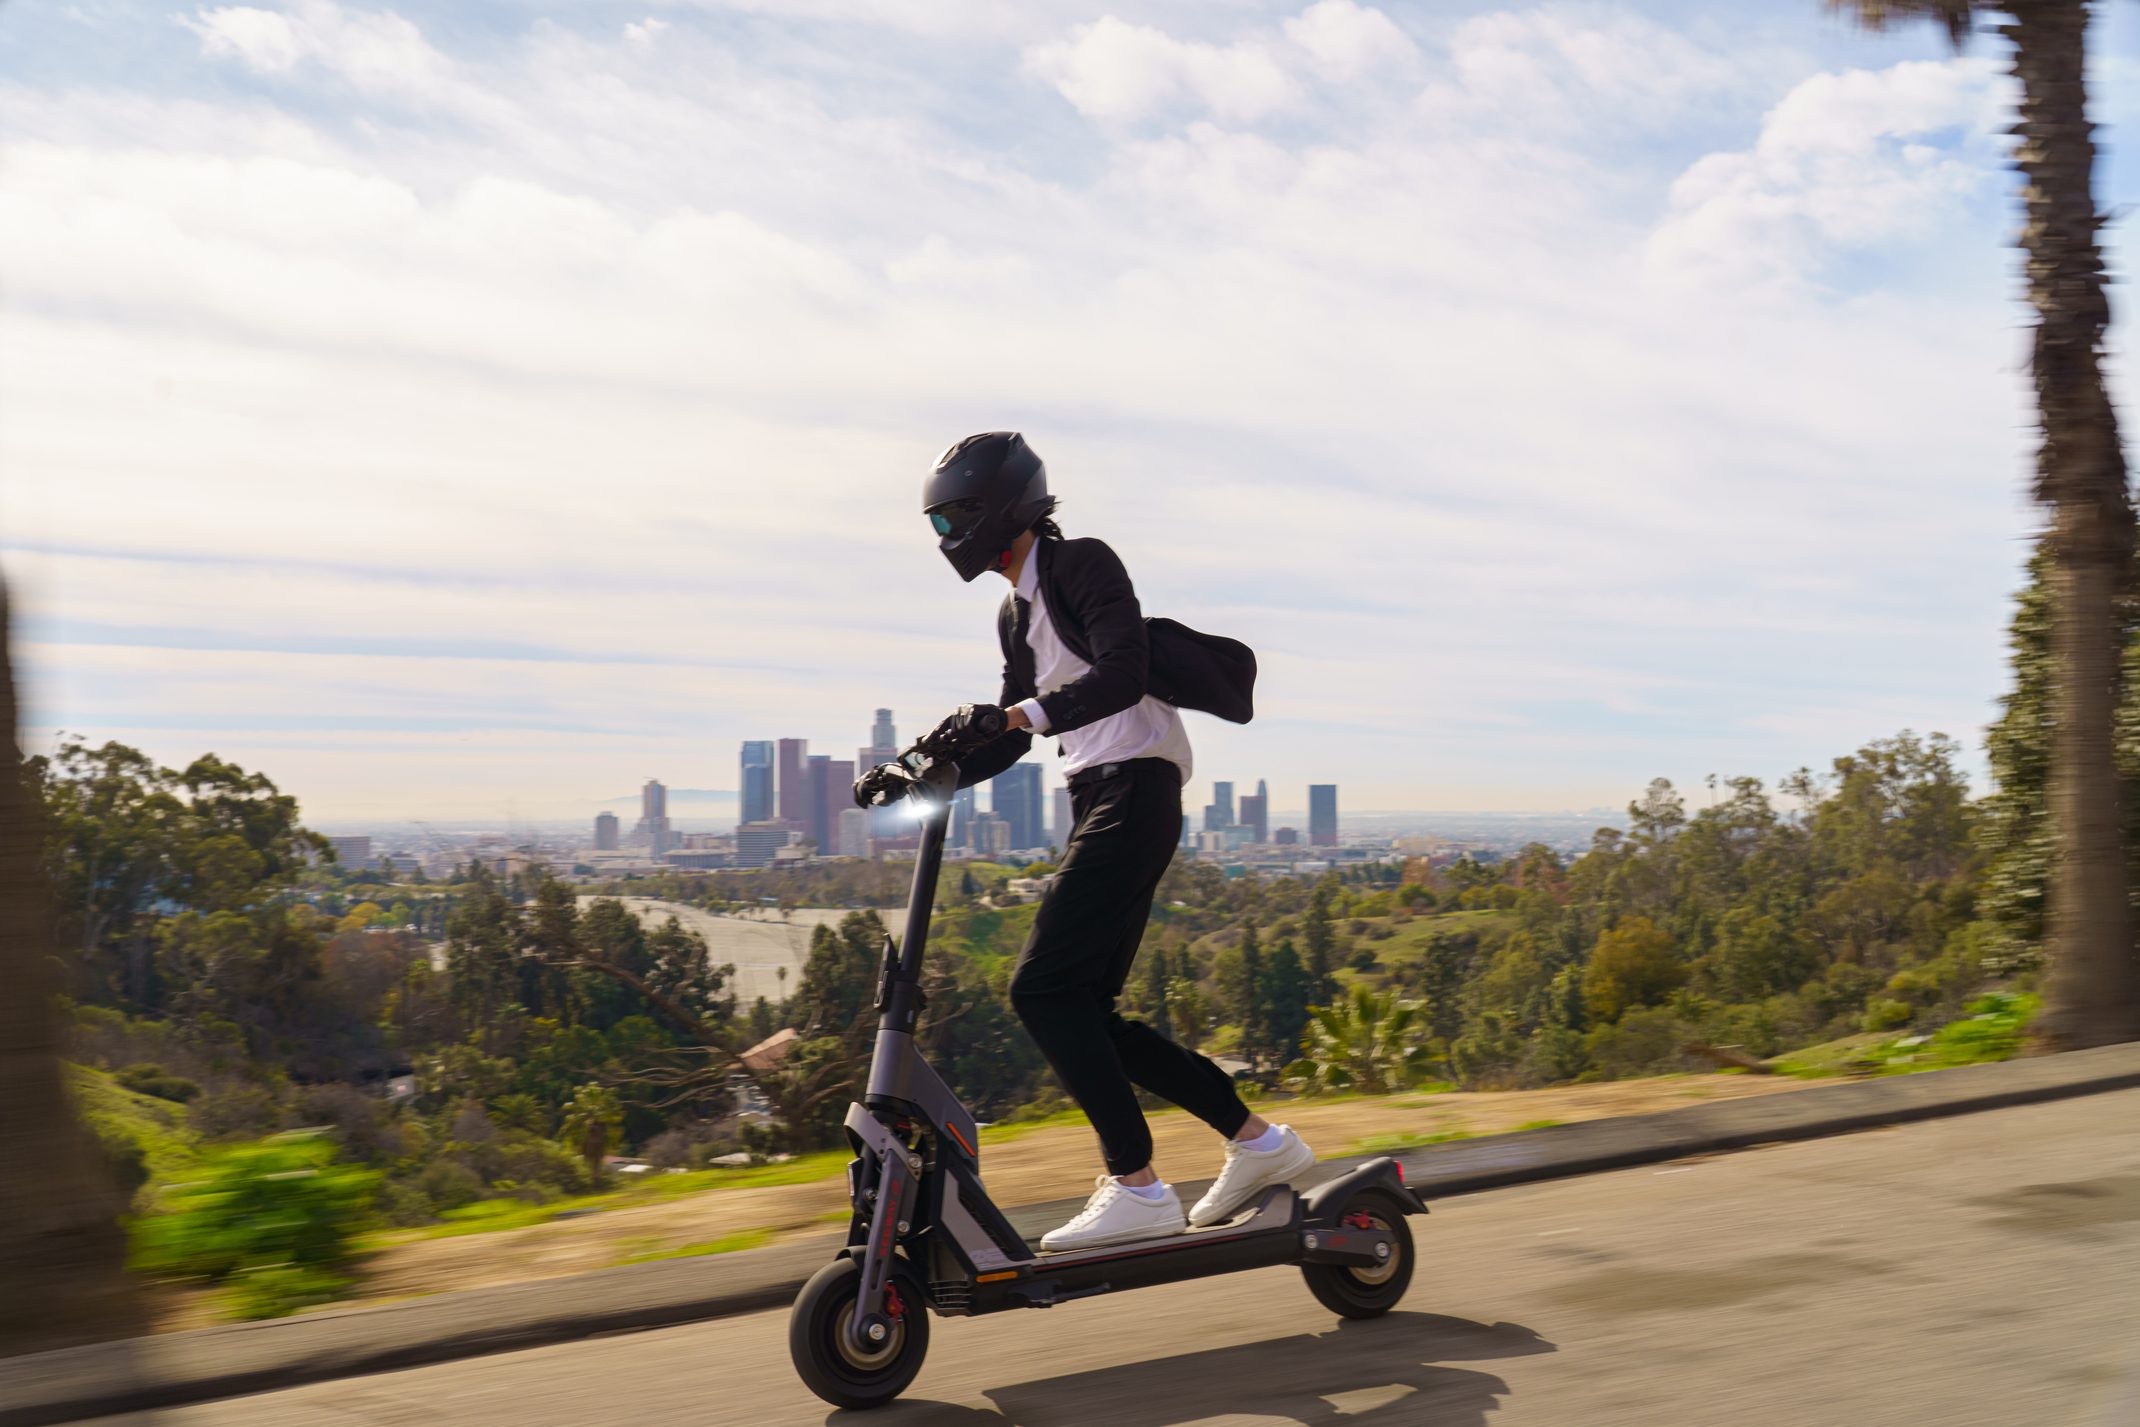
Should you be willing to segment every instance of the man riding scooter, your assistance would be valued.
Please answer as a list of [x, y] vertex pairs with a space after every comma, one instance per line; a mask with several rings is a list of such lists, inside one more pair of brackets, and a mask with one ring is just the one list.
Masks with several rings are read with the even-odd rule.
[[[1044, 464], [1018, 433], [972, 435], [949, 449], [925, 483], [923, 504], [946, 558], [964, 581], [994, 570], [1012, 586], [997, 619], [1004, 670], [998, 704], [965, 706], [938, 727], [952, 738], [997, 726], [1008, 730], [960, 763], [961, 788], [994, 778], [1026, 755], [1035, 733], [1059, 740], [1074, 819], [1057, 873], [1045, 894], [1009, 985], [1013, 1006], [1063, 1085], [1097, 1129], [1106, 1168], [1083, 1211], [1042, 1238], [1042, 1249], [1055, 1253], [1171, 1235], [1226, 1220], [1269, 1186], [1287, 1183], [1314, 1164], [1314, 1154], [1293, 1130], [1252, 1113], [1219, 1066], [1117, 1010], [1159, 881], [1171, 861], [1181, 826], [1181, 788], [1192, 772], [1192, 752], [1177, 707], [1209, 708], [1245, 722], [1246, 689], [1221, 686], [1253, 677], [1253, 657], [1241, 646], [1144, 617], [1127, 572], [1111, 548], [1096, 539], [1065, 539], [1055, 524]], [[1138, 1086], [1191, 1112], [1224, 1137], [1224, 1165], [1213, 1187], [1188, 1213], [1152, 1163], [1152, 1138], [1135, 1094]], [[876, 796], [888, 770], [874, 769], [856, 782], [859, 802]]]

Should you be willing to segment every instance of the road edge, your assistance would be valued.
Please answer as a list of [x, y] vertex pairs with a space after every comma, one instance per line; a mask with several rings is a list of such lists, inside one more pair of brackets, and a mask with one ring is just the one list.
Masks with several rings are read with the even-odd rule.
[[[35, 1427], [177, 1406], [612, 1334], [675, 1326], [784, 1305], [837, 1244], [835, 1239], [813, 1239], [714, 1258], [671, 1260], [554, 1279], [0, 1359], [0, 1427]], [[1723, 1152], [2140, 1087], [2140, 1042], [2052, 1056], [1875, 1079], [1626, 1117], [1590, 1121], [1422, 1147], [1398, 1154], [1409, 1183], [1428, 1200]], [[1025, 1206], [1011, 1215], [1023, 1231], [1055, 1221], [1078, 1200]], [[1340, 1172], [1360, 1156], [1320, 1164], [1317, 1178]]]

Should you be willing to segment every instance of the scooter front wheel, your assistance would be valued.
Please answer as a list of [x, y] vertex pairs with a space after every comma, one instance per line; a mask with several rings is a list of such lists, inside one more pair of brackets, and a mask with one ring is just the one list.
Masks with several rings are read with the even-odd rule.
[[887, 1282], [889, 1332], [882, 1344], [857, 1344], [850, 1329], [862, 1268], [856, 1260], [842, 1258], [826, 1265], [806, 1283], [792, 1307], [788, 1341], [794, 1366], [805, 1384], [818, 1396], [839, 1408], [864, 1409], [879, 1406], [896, 1398], [916, 1377], [927, 1351], [930, 1327], [925, 1291], [918, 1277], [902, 1262], [896, 1263]]

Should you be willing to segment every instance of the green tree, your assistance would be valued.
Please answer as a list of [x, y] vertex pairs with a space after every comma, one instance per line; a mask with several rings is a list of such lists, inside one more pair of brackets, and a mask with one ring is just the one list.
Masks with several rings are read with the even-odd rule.
[[559, 1140], [583, 1160], [591, 1180], [599, 1187], [603, 1179], [603, 1161], [623, 1120], [623, 1109], [615, 1092], [604, 1086], [590, 1084], [582, 1087], [566, 1107], [560, 1126]]
[[1330, 907], [1334, 886], [1327, 878], [1318, 883], [1303, 919], [1304, 967], [1311, 983], [1311, 998], [1314, 1004], [1328, 1005], [1336, 995], [1337, 985], [1334, 973], [1334, 937], [1330, 924]]
[[1685, 981], [1685, 969], [1674, 955], [1670, 936], [1647, 917], [1631, 917], [1600, 936], [1584, 976], [1583, 993], [1587, 1010], [1600, 1021], [1613, 1022], [1630, 1009], [1657, 1003]]
[[1311, 1016], [1311, 979], [1301, 961], [1292, 938], [1284, 937], [1279, 940], [1264, 969], [1264, 1002], [1267, 1019], [1267, 1048], [1276, 1062], [1283, 1067], [1300, 1054], [1302, 1037]]
[[[2033, 1033], [2047, 1049], [2068, 1049], [2140, 1038], [2140, 966], [2132, 936], [2132, 889], [2116, 737], [2127, 653], [2124, 621], [2136, 544], [2127, 468], [2103, 365], [2111, 313], [2098, 229], [2104, 217], [2092, 189], [2096, 153], [2086, 102], [2088, 5], [2070, 0], [2007, 0], [1981, 9], [2002, 11], [2020, 96], [2014, 161], [2023, 178], [2021, 233], [2028, 297], [2035, 314], [2030, 359], [2040, 431], [2034, 495], [2045, 508], [2051, 678], [2046, 801], [2049, 836], [2045, 1000]], [[1925, 17], [1942, 24], [1957, 46], [1969, 35], [1977, 7], [1968, 0], [1832, 0], [1874, 27]]]
[[1316, 1009], [1307, 1028], [1301, 1057], [1288, 1067], [1287, 1076], [1308, 1093], [1347, 1091], [1378, 1094], [1408, 1087], [1419, 1079], [1429, 1064], [1425, 1019], [1417, 1002], [1399, 1000], [1394, 991], [1377, 991], [1358, 983], [1336, 1004]]

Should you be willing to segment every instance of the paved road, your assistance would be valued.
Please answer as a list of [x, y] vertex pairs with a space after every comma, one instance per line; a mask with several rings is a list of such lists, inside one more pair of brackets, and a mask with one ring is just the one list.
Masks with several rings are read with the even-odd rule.
[[1222, 1427], [1410, 1427], [1922, 1427], [2134, 1427], [2140, 1411], [2140, 1090], [1440, 1201], [1419, 1229], [1423, 1267], [1403, 1308], [1376, 1323], [1340, 1323], [1318, 1308], [1288, 1268], [971, 1321], [938, 1321], [931, 1358], [906, 1402], [874, 1415], [831, 1414], [791, 1378], [780, 1312], [486, 1358], [124, 1419], [157, 1427], [451, 1423], [461, 1427], [605, 1427], [609, 1424], [945, 1424], [949, 1427]]
[[[721, 915], [684, 904], [642, 897], [620, 897], [621, 901], [651, 930], [673, 915], [704, 938], [715, 963], [733, 963], [737, 970], [732, 986], [741, 1007], [747, 1009], [760, 995], [776, 1003], [794, 990], [807, 957], [812, 933], [817, 924], [837, 925], [848, 913], [834, 909], [795, 909], [783, 916], [777, 912], [746, 915]], [[783, 984], [778, 974], [782, 968], [789, 974]], [[595, 899], [583, 896], [582, 905]]]

